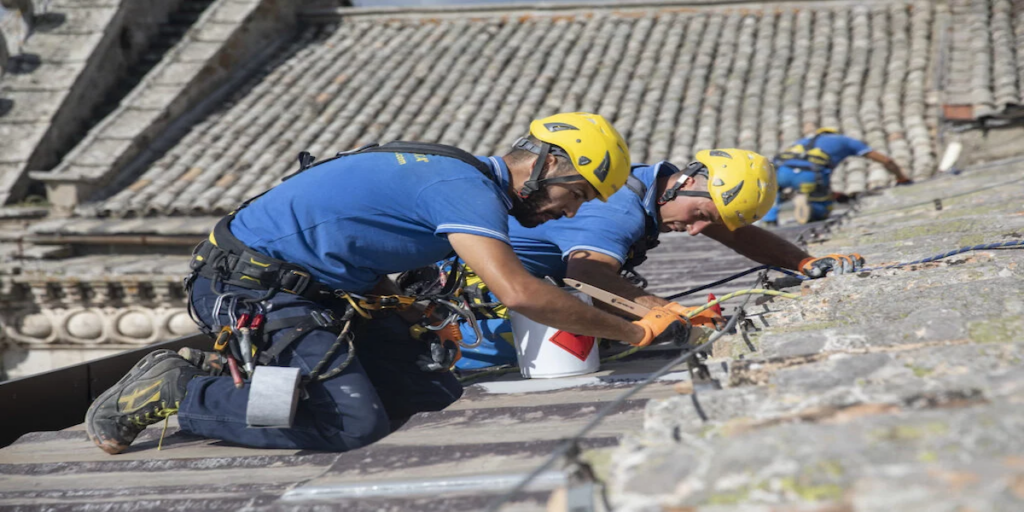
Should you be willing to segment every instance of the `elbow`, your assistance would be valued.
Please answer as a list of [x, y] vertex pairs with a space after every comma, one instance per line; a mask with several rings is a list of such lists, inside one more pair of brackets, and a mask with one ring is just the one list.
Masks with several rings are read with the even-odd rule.
[[505, 294], [506, 296], [500, 299], [502, 303], [509, 309], [522, 313], [529, 308], [529, 301], [526, 294], [514, 290], [513, 292]]

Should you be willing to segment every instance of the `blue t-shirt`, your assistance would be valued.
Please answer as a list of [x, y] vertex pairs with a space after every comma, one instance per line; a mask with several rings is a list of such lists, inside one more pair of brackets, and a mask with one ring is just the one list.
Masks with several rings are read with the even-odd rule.
[[[533, 228], [525, 228], [512, 218], [509, 223], [509, 233], [514, 251], [531, 274], [538, 277], [550, 276], [559, 280], [565, 277], [568, 257], [573, 251], [584, 250], [597, 252], [612, 257], [624, 265], [632, 246], [646, 235], [657, 236], [656, 178], [660, 175], [678, 172], [677, 168], [666, 161], [653, 165], [638, 165], [633, 167], [632, 175], [640, 180], [647, 188], [643, 198], [639, 196], [627, 187], [621, 189], [610, 197], [607, 202], [591, 201], [583, 204], [574, 217], [550, 221]], [[653, 231], [648, 233], [648, 219], [652, 220]]]
[[313, 167], [280, 184], [238, 212], [230, 227], [233, 234], [249, 247], [264, 254], [304, 267], [319, 281], [334, 288], [356, 293], [368, 292], [383, 276], [431, 264], [448, 256], [453, 251], [447, 239], [447, 233], [467, 233], [508, 241], [508, 213], [512, 203], [506, 192], [509, 178], [508, 169], [500, 157], [479, 157], [498, 179], [498, 184], [467, 163], [447, 157], [388, 152], [349, 155]]
[[[829, 164], [824, 168], [833, 169], [849, 156], [862, 156], [873, 149], [864, 142], [854, 138], [839, 134], [824, 133], [817, 137], [814, 147], [825, 153], [829, 158]], [[796, 168], [809, 168], [813, 167], [806, 161], [798, 159], [781, 160], [780, 165]], [[806, 137], [796, 142], [793, 146], [802, 145], [806, 151], [812, 151], [809, 145], [813, 137]]]

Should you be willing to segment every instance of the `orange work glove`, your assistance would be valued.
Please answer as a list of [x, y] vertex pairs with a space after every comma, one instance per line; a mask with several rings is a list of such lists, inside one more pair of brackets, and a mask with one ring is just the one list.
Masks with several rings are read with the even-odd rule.
[[818, 258], [810, 257], [801, 261], [798, 267], [799, 271], [805, 275], [812, 278], [818, 278], [826, 276], [830, 271], [835, 275], [860, 271], [866, 260], [856, 252], [849, 255], [833, 254]]
[[679, 318], [677, 314], [664, 308], [653, 308], [642, 319], [632, 322], [645, 330], [645, 337], [633, 346], [645, 347], [656, 340], [660, 341], [679, 340], [684, 343], [689, 339], [689, 326]]
[[663, 307], [682, 318], [688, 318], [691, 324], [697, 326], [703, 326], [718, 330], [719, 325], [725, 325], [725, 319], [712, 308], [706, 309], [692, 318], [689, 317], [689, 313], [694, 310], [698, 309], [698, 307], [685, 307], [678, 303], [672, 302]]

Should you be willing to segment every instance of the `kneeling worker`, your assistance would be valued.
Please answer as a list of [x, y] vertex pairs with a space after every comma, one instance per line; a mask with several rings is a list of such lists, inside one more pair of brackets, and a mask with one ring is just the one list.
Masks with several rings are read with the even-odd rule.
[[[630, 163], [626, 142], [604, 118], [587, 113], [564, 113], [531, 122], [529, 137], [521, 138], [504, 157], [474, 157], [452, 147], [419, 143], [395, 143], [353, 151], [311, 166], [309, 155], [300, 156], [301, 172], [227, 216], [193, 255], [189, 304], [205, 332], [257, 332], [255, 362], [300, 369], [302, 398], [290, 428], [247, 428], [246, 409], [251, 383], [225, 376], [209, 376], [200, 368], [213, 353], [200, 353], [198, 360], [187, 360], [169, 351], [157, 351], [143, 358], [123, 379], [96, 399], [85, 416], [88, 435], [102, 449], [112, 454], [123, 452], [145, 427], [177, 413], [181, 431], [252, 447], [346, 451], [370, 444], [390, 433], [394, 424], [417, 412], [443, 409], [461, 397], [462, 388], [450, 371], [455, 350], [412, 338], [410, 324], [398, 315], [387, 314], [360, 321], [364, 304], [385, 304], [395, 287], [386, 276], [437, 262], [452, 251], [469, 264], [503, 303], [536, 321], [574, 332], [646, 345], [660, 335], [677, 335], [682, 323], [677, 315], [661, 308], [633, 323], [586, 305], [525, 271], [508, 242], [509, 214], [526, 227], [575, 214], [582, 203], [599, 197], [604, 202], [627, 181]], [[240, 358], [250, 367], [246, 333], [230, 363]]]
[[[528, 271], [537, 276], [548, 276], [559, 281], [567, 277], [596, 286], [648, 307], [665, 307], [681, 315], [690, 309], [651, 294], [619, 275], [622, 269], [632, 270], [646, 259], [646, 252], [657, 245], [660, 233], [673, 231], [705, 235], [760, 263], [796, 270], [811, 277], [821, 277], [829, 273], [857, 270], [864, 261], [857, 255], [814, 258], [793, 244], [764, 229], [750, 225], [761, 218], [772, 207], [776, 194], [775, 172], [768, 159], [754, 152], [737, 149], [700, 150], [693, 162], [682, 171], [668, 162], [634, 166], [625, 188], [605, 203], [591, 203], [583, 206], [575, 217], [552, 222], [530, 229], [512, 220], [510, 230], [513, 247]], [[498, 306], [482, 313], [490, 317], [480, 323], [485, 339], [477, 348], [463, 349], [459, 369], [475, 369], [516, 362], [511, 329], [505, 310]], [[471, 279], [468, 295], [486, 303], [494, 298], [480, 290], [483, 285]], [[464, 325], [461, 332], [468, 342], [473, 339], [473, 330]]]
[[[789, 189], [794, 190], [794, 218], [800, 224], [826, 219], [833, 209], [833, 194], [830, 181], [832, 172], [842, 161], [851, 156], [861, 156], [882, 164], [888, 172], [895, 176], [897, 186], [913, 184], [911, 180], [892, 159], [877, 151], [858, 139], [841, 134], [834, 128], [823, 127], [817, 130], [814, 135], [801, 139], [775, 157], [775, 163], [778, 169], [778, 185], [780, 190]], [[765, 225], [777, 225], [779, 205], [781, 201], [781, 194], [775, 205], [764, 217]]]

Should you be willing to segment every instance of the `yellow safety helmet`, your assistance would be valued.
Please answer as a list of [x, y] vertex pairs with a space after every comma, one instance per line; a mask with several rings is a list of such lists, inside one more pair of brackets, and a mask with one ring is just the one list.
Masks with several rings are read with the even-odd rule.
[[[624, 185], [630, 173], [631, 162], [627, 144], [611, 124], [600, 115], [580, 112], [562, 113], [532, 121], [530, 125], [530, 135], [543, 142], [539, 146], [522, 137], [512, 146], [516, 149], [525, 149], [538, 155], [530, 177], [518, 193], [523, 199], [539, 190], [543, 183], [561, 183], [586, 180], [596, 189], [599, 198], [604, 201]], [[569, 159], [580, 176], [566, 176], [539, 180], [548, 152]]]
[[[774, 204], [777, 193], [777, 185], [775, 168], [767, 158], [755, 152], [741, 149], [716, 149], [700, 151], [675, 184], [666, 190], [659, 202], [663, 204], [673, 200], [677, 195], [708, 198], [713, 201], [726, 227], [731, 231], [750, 224], [762, 218]], [[708, 192], [680, 190], [687, 178], [704, 173], [708, 178]]]
[[832, 127], [821, 127], [815, 131], [816, 136], [817, 135], [829, 133], [827, 134], [836, 134], [840, 133], [838, 128]]

